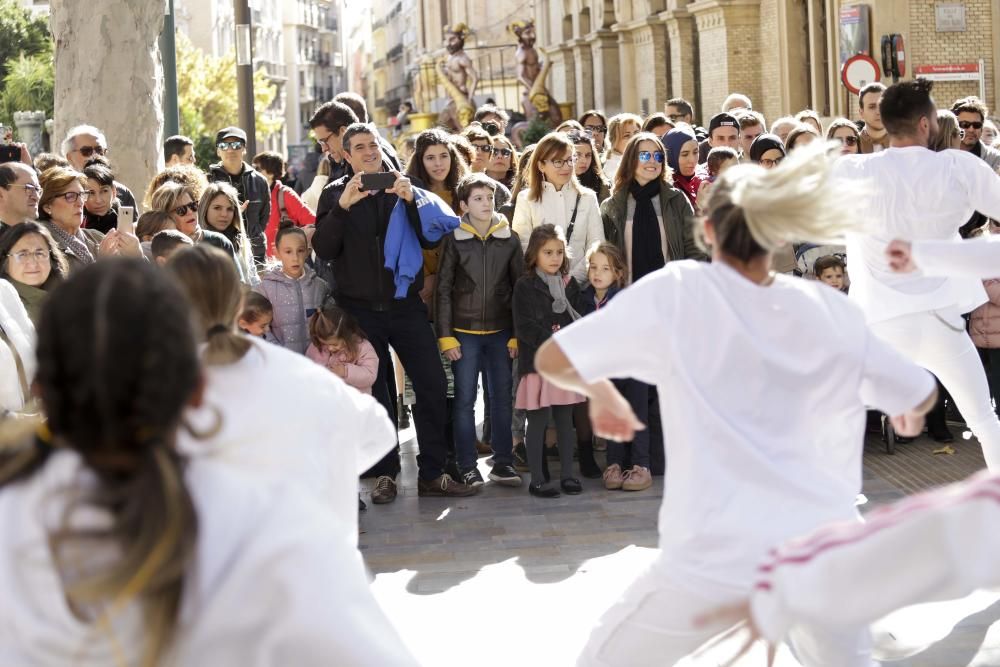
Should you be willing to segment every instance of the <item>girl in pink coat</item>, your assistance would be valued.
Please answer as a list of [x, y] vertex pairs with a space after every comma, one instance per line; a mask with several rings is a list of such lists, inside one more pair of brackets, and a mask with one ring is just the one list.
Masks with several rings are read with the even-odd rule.
[[364, 393], [371, 394], [376, 379], [379, 360], [374, 348], [366, 338], [356, 320], [344, 310], [336, 306], [330, 306], [314, 313], [310, 318], [308, 324], [310, 344], [306, 351], [306, 356], [339, 376], [349, 385]]

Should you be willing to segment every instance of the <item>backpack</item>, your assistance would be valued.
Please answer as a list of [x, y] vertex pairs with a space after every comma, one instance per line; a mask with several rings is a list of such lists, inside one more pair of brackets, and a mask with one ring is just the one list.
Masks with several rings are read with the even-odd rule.
[[285, 193], [287, 186], [280, 184], [278, 192], [277, 199], [279, 211], [279, 218], [278, 229], [282, 229], [290, 226], [294, 226], [295, 222], [289, 217], [285, 203]]

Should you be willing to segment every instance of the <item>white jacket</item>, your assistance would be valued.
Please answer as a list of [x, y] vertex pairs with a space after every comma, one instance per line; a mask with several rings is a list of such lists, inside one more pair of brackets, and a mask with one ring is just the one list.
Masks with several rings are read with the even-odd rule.
[[896, 609], [912, 604], [959, 598], [978, 588], [1000, 588], [1000, 530], [1000, 478], [984, 472], [969, 480], [911, 498], [871, 513], [863, 525], [852, 522], [827, 526], [809, 536], [785, 543], [760, 566], [762, 576], [757, 582], [751, 600], [753, 619], [764, 636], [773, 642], [780, 641], [796, 624], [830, 627], [864, 626]]
[[312, 210], [316, 212], [320, 196], [330, 177], [327, 175], [317, 174], [308, 189], [301, 194], [301, 200]]
[[[35, 330], [15, 288], [8, 281], [0, 279], [0, 325], [13, 345], [20, 357], [26, 377], [26, 382], [29, 386], [36, 372], [35, 343]], [[26, 398], [23, 394], [14, 354], [8, 345], [0, 341], [0, 411], [17, 411], [23, 409]]]
[[[185, 477], [198, 518], [197, 540], [191, 564], [186, 571], [176, 636], [161, 666], [212, 665], [223, 667], [410, 665], [417, 664], [371, 594], [361, 556], [353, 545], [357, 530], [291, 484], [259, 479], [222, 462], [194, 459], [186, 466]], [[117, 611], [107, 628], [80, 620], [68, 607], [63, 584], [53, 561], [49, 535], [63, 524], [69, 491], [93, 485], [94, 477], [74, 451], [62, 450], [52, 455], [43, 468], [23, 482], [6, 485], [0, 492], [0, 588], [5, 594], [0, 609], [0, 665], [101, 667], [138, 664], [144, 635], [140, 609], [134, 602]], [[102, 517], [93, 512], [74, 512], [75, 525], [101, 523]]]
[[575, 187], [571, 181], [560, 190], [556, 190], [550, 183], [544, 182], [541, 202], [528, 200], [529, 191], [525, 189], [519, 193], [512, 222], [513, 231], [519, 235], [523, 250], [527, 248], [532, 229], [546, 223], [561, 226], [566, 233], [578, 198], [579, 206], [569, 247], [571, 262], [571, 275], [582, 284], [586, 283], [587, 273], [585, 254], [594, 241], [605, 241], [604, 228], [596, 195], [589, 188]]

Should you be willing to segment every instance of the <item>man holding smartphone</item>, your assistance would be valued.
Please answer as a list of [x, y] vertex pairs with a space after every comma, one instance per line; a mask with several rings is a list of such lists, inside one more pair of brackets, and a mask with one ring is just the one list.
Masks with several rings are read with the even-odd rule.
[[[387, 167], [375, 128], [365, 123], [353, 123], [339, 134], [343, 155], [350, 168], [348, 173], [325, 187], [318, 204], [316, 230], [312, 243], [319, 258], [333, 261], [336, 303], [355, 317], [380, 358], [373, 394], [395, 422], [396, 408], [395, 380], [391, 368], [389, 345], [396, 351], [413, 383], [418, 408], [413, 412], [419, 448], [417, 460], [419, 469], [418, 492], [419, 496], [468, 496], [478, 490], [454, 480], [444, 472], [446, 453], [446, 381], [434, 333], [428, 323], [427, 307], [419, 296], [425, 278], [420, 270], [403, 299], [394, 298], [396, 288], [392, 271], [385, 268], [385, 240], [390, 218], [399, 200], [404, 200], [407, 217], [423, 249], [437, 246], [423, 236], [410, 179]], [[371, 498], [376, 505], [392, 502], [398, 494], [395, 479], [400, 469], [398, 446], [367, 473], [378, 478]]]

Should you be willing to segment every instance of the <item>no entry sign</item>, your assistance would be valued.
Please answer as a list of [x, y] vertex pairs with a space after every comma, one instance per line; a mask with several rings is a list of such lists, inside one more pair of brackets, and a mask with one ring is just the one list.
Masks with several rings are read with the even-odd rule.
[[848, 59], [842, 67], [841, 78], [846, 88], [855, 94], [859, 94], [861, 89], [869, 83], [880, 81], [881, 73], [877, 62], [871, 57], [865, 54], [857, 54]]

